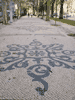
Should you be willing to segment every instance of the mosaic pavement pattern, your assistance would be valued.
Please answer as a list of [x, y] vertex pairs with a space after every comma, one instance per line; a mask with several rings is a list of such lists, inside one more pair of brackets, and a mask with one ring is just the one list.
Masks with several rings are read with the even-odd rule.
[[[50, 74], [51, 72], [52, 74], [51, 68], [54, 67], [61, 67], [75, 70], [75, 56], [75, 51], [65, 50], [63, 50], [63, 47], [65, 47], [61, 44], [56, 44], [58, 43], [53, 44], [45, 45], [35, 39], [36, 40], [34, 40], [28, 45], [23, 45], [15, 44], [7, 45], [8, 51], [0, 51], [0, 72], [3, 72], [9, 70], [14, 70], [16, 68], [27, 68], [27, 73], [31, 78], [32, 76], [32, 82], [37, 81], [43, 84], [44, 88], [41, 88], [41, 85], [39, 88], [37, 85], [35, 90], [39, 93], [39, 95], [43, 96], [44, 94], [48, 89], [48, 84], [44, 79], [44, 78], [49, 76]], [[30, 58], [33, 62], [37, 62], [35, 63], [37, 64], [33, 63], [34, 65], [29, 66], [29, 63], [28, 62]], [[47, 63], [49, 64], [41, 64], [41, 62], [43, 63], [45, 58], [46, 60], [47, 58]], [[74, 66], [71, 66], [71, 64], [69, 64], [70, 63], [72, 63]], [[10, 64], [8, 67], [7, 64]], [[67, 65], [67, 61], [68, 63]], [[34, 69], [34, 73], [33, 71]]]
[[[50, 25], [46, 24], [48, 23], [41, 22], [40, 18], [38, 21], [34, 18], [26, 18], [24, 19], [22, 18], [20, 23], [18, 21], [18, 25], [20, 26], [17, 26], [15, 25], [14, 29], [22, 30], [20, 29], [28, 31], [33, 32], [41, 30], [46, 30], [50, 29]], [[24, 25], [25, 26], [22, 25], [23, 23]], [[21, 23], [21, 26], [20, 24]]]
[[38, 26], [29, 25], [27, 26], [15, 27], [15, 28], [19, 30], [22, 29], [32, 32], [33, 32], [41, 30], [45, 30], [50, 29], [50, 27]]

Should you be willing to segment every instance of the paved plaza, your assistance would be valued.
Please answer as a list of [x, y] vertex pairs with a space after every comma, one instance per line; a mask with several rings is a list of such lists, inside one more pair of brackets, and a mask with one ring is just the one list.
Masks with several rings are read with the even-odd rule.
[[56, 24], [59, 26], [54, 26], [55, 22], [53, 20], [47, 21], [44, 20], [33, 16], [32, 18], [30, 17], [24, 16], [17, 20], [15, 21], [9, 25], [4, 25], [4, 27], [0, 26], [0, 100], [5, 99], [14, 100], [75, 100], [75, 37], [71, 37], [67, 35], [71, 33], [75, 34], [75, 26], [71, 26], [60, 22], [56, 22]]

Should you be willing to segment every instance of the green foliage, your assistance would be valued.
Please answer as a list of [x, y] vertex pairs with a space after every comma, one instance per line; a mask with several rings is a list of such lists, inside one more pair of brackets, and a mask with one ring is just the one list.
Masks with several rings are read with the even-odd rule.
[[73, 33], [69, 34], [67, 35], [69, 36], [71, 36], [75, 37], [75, 34], [71, 34]]
[[42, 12], [44, 10], [44, 6], [42, 0], [39, 5], [39, 12]]

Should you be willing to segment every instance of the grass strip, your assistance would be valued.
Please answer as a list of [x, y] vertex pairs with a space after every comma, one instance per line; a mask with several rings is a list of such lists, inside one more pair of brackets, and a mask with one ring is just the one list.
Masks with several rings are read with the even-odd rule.
[[75, 26], [75, 21], [71, 20], [65, 19], [53, 18], [50, 17], [50, 19], [62, 22], [70, 25]]
[[69, 34], [67, 35], [69, 36], [71, 36], [75, 37], [75, 34], [71, 34], [73, 33]]

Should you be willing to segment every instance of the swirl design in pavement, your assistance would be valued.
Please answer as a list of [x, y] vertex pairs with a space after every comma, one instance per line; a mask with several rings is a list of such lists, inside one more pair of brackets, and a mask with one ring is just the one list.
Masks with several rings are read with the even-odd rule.
[[[71, 68], [71, 69], [75, 70], [75, 51], [71, 50], [73, 51], [67, 50], [63, 50], [63, 45], [61, 44], [56, 44], [56, 43], [54, 44], [44, 45], [40, 42], [35, 39], [36, 40], [34, 40], [28, 45], [21, 45], [17, 44], [7, 45], [8, 51], [0, 51], [0, 72], [3, 72], [8, 70], [12, 70], [16, 68], [24, 68], [28, 67], [27, 72], [28, 75], [33, 78], [32, 81], [37, 81], [43, 84], [44, 86], [43, 90], [41, 87], [37, 87], [36, 90], [42, 97], [44, 94], [48, 89], [48, 84], [44, 79], [44, 77], [48, 77], [50, 75], [50, 71], [52, 74], [51, 67], [61, 67], [69, 69]], [[32, 60], [33, 64], [32, 66], [29, 66], [29, 60]], [[45, 65], [44, 58], [47, 63]], [[33, 63], [35, 62], [36, 64]], [[68, 61], [68, 65], [67, 63]], [[42, 63], [44, 64], [41, 64]]]

